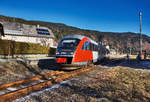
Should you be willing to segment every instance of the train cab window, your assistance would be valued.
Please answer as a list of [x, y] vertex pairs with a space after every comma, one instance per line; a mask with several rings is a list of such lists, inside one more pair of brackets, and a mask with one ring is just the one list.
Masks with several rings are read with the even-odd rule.
[[61, 40], [58, 46], [59, 49], [65, 49], [74, 51], [78, 45], [80, 41], [79, 39], [74, 39], [68, 38], [70, 39], [65, 39]]
[[86, 41], [83, 45], [82, 48], [82, 50], [90, 50], [90, 43]]

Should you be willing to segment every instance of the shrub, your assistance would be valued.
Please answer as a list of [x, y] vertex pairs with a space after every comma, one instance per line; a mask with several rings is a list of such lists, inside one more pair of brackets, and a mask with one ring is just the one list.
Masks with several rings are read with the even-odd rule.
[[1, 40], [0, 38], [0, 54], [3, 55], [7, 55], [8, 53], [8, 48], [10, 48], [11, 55], [16, 54], [55, 54], [56, 49], [54, 48], [52, 48], [44, 46], [37, 44], [30, 43], [18, 42], [6, 40]]

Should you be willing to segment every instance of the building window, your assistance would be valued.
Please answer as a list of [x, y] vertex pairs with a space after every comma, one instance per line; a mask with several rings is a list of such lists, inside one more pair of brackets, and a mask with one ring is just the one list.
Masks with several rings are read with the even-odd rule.
[[0, 36], [4, 36], [4, 31], [3, 26], [0, 22]]
[[38, 28], [36, 30], [39, 35], [50, 35], [50, 31], [49, 33], [48, 29], [44, 29]]

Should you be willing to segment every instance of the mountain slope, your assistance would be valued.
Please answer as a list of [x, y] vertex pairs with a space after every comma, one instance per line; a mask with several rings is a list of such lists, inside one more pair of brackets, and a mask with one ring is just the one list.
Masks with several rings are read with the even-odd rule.
[[[37, 21], [28, 21], [20, 18], [16, 18], [4, 16], [0, 15], [0, 21], [4, 21], [15, 22], [27, 24], [34, 25], [38, 25], [45, 26], [51, 29], [53, 32], [55, 36], [55, 40], [58, 41], [64, 36], [74, 34], [78, 34], [85, 35], [97, 41], [97, 42], [101, 42], [103, 44], [111, 46], [109, 47], [113, 49], [121, 53], [129, 53], [129, 52], [131, 48], [132, 53], [137, 53], [138, 50], [139, 52], [139, 34], [128, 32], [122, 33], [104, 32], [97, 31], [93, 30], [87, 30], [74, 27], [65, 25], [66, 24], [56, 23], [49, 22]], [[146, 35], [143, 35], [143, 49], [148, 51], [150, 54], [150, 37]]]

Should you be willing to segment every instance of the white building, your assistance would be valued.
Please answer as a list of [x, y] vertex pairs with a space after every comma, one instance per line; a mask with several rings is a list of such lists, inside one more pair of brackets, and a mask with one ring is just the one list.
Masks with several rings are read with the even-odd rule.
[[[54, 46], [53, 42], [54, 44], [54, 36], [51, 30], [46, 27], [42, 27], [38, 25], [39, 26], [31, 25], [24, 24], [18, 23], [2, 22], [0, 22], [0, 38], [2, 39], [9, 40], [13, 40], [19, 42], [25, 42], [32, 43], [41, 44], [41, 45], [53, 47]], [[2, 29], [4, 33], [4, 36], [1, 35], [3, 35], [2, 33]]]

